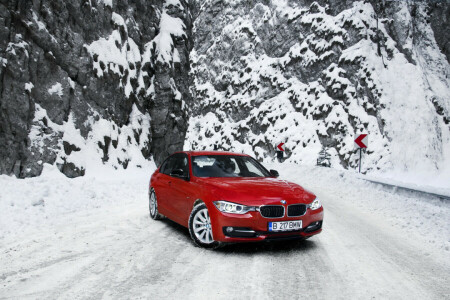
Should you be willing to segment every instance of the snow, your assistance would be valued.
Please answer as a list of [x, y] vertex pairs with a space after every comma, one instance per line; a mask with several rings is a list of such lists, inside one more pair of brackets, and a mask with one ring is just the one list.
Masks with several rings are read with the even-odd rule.
[[[92, 128], [87, 138], [85, 138], [81, 135], [80, 130], [75, 127], [75, 121], [72, 114], [69, 115], [68, 120], [61, 125], [52, 122], [47, 113], [39, 104], [36, 104], [36, 109], [32, 126], [29, 134], [32, 150], [41, 151], [49, 141], [56, 141], [55, 150], [56, 156], [56, 164], [62, 164], [65, 162], [72, 162], [79, 168], [85, 169], [87, 174], [94, 172], [98, 168], [105, 168], [112, 170], [130, 167], [147, 168], [154, 163], [150, 160], [145, 159], [141, 151], [148, 148], [150, 131], [150, 117], [148, 113], [142, 114], [137, 107], [133, 105], [128, 124], [119, 127], [115, 122], [95, 117], [98, 116], [94, 111], [85, 125]], [[69, 143], [80, 150], [75, 150], [68, 154], [64, 152], [63, 142]], [[104, 153], [100, 146], [105, 147], [107, 137], [110, 141], [108, 151], [108, 155], [105, 159]]]
[[46, 30], [46, 27], [44, 23], [40, 21], [39, 20], [35, 12], [33, 11], [32, 13], [33, 19], [38, 26], [38, 29], [41, 30]]
[[29, 82], [27, 83], [25, 83], [25, 90], [30, 93], [33, 87], [34, 87], [33, 83]]
[[183, 9], [183, 5], [181, 4], [179, 0], [166, 0], [164, 4], [164, 8], [166, 8], [170, 6], [172, 6], [176, 7], [180, 9]]
[[174, 63], [178, 63], [180, 62], [180, 58], [179, 51], [175, 48], [174, 47], [173, 57], [173, 61]]
[[113, 6], [113, 0], [98, 0], [99, 3], [103, 3], [105, 6], [109, 6], [111, 9]]
[[[365, 179], [376, 179], [375, 177], [363, 176], [348, 170], [337, 170], [319, 167], [306, 167], [300, 168], [290, 164], [279, 164], [272, 167], [281, 169], [281, 175], [290, 180], [299, 182], [310, 190], [317, 191], [318, 195], [322, 193], [334, 194], [337, 199], [348, 204], [354, 205], [363, 210], [378, 217], [382, 217], [389, 226], [402, 229], [410, 235], [420, 235], [424, 243], [428, 243], [430, 247], [436, 247], [440, 250], [450, 251], [450, 227], [445, 224], [450, 216], [450, 201], [431, 196], [425, 196], [411, 192], [404, 193], [387, 188], [365, 181]], [[428, 189], [429, 192], [439, 193], [445, 191], [442, 189]], [[447, 182], [447, 194], [450, 190], [450, 186]], [[414, 189], [421, 186], [408, 186]], [[394, 180], [391, 184], [397, 184]]]
[[68, 76], [69, 87], [70, 85], [71, 89], [75, 89], [75, 82], [69, 77]]
[[48, 93], [51, 95], [56, 94], [61, 97], [63, 94], [62, 86], [61, 83], [57, 82], [58, 83], [55, 83], [52, 87], [48, 89]]
[[[374, 77], [376, 81], [380, 81], [383, 88], [381, 103], [390, 108], [381, 111], [381, 115], [386, 121], [387, 134], [390, 138], [390, 162], [385, 162], [395, 164], [395, 169], [414, 172], [414, 170], [427, 171], [434, 169], [435, 162], [442, 159], [435, 149], [440, 142], [438, 141], [440, 128], [435, 125], [438, 121], [435, 115], [434, 108], [426, 99], [425, 90], [420, 72], [414, 65], [408, 63], [402, 54], [397, 52], [386, 69], [379, 59], [375, 60], [371, 56], [367, 63], [367, 69], [374, 69]], [[368, 53], [377, 51], [372, 44], [364, 40], [344, 51], [342, 59], [349, 59], [349, 56], [362, 56]], [[433, 133], [435, 134], [417, 134], [417, 132]], [[416, 148], [412, 145], [423, 145]], [[403, 74], [400, 81], [399, 74]], [[410, 165], [413, 160], [415, 165]]]
[[[79, 214], [113, 205], [121, 206], [131, 204], [140, 205], [145, 201], [146, 187], [151, 174], [156, 168], [153, 162], [142, 168], [130, 166], [127, 170], [119, 169], [114, 171], [109, 166], [101, 165], [89, 170], [85, 176], [71, 179], [60, 173], [56, 166], [45, 164], [41, 177], [22, 179], [1, 175], [0, 181], [3, 191], [0, 197], [0, 226], [4, 229], [1, 233], [0, 239], [20, 234], [24, 230], [32, 230], [46, 225], [53, 226], [58, 222], [65, 222], [66, 217], [75, 217]], [[450, 228], [446, 225], [450, 214], [450, 201], [442, 200], [432, 196], [425, 197], [413, 192], [400, 193], [366, 181], [364, 179], [377, 180], [377, 178], [357, 175], [347, 170], [337, 170], [319, 167], [308, 167], [292, 164], [267, 163], [266, 168], [279, 170], [282, 178], [298, 183], [317, 194], [321, 199], [321, 195], [333, 196], [335, 201], [342, 202], [384, 219], [388, 226], [399, 228], [416, 239], [422, 240], [437, 251], [450, 251]], [[443, 191], [434, 189], [428, 192], [439, 192]], [[328, 206], [325, 200], [324, 207]]]
[[[12, 43], [14, 42], [9, 42], [6, 48], [6, 52], [11, 54], [12, 55], [17, 55], [16, 50], [24, 51], [24, 52], [27, 57], [29, 56], [28, 51], [29, 44], [24, 41], [19, 41], [21, 42]], [[6, 65], [7, 61], [7, 59], [2, 58], [2, 63]], [[16, 38], [19, 38], [20, 35], [16, 35]]]
[[183, 22], [180, 18], [174, 18], [167, 14], [164, 10], [161, 16], [160, 25], [160, 31], [158, 35], [150, 42], [155, 45], [156, 49], [157, 56], [157, 60], [163, 62], [173, 62], [174, 51], [173, 50], [174, 46], [172, 36], [182, 37], [186, 35], [185, 30], [185, 26]]
[[130, 167], [127, 171], [119, 170], [112, 172], [108, 166], [98, 166], [94, 169], [90, 168], [85, 176], [72, 179], [68, 178], [53, 165], [45, 164], [41, 176], [27, 179], [18, 179], [4, 175], [0, 175], [0, 183], [2, 190], [0, 197], [0, 226], [2, 230], [0, 234], [0, 242], [4, 237], [19, 235], [28, 230], [50, 228], [69, 222], [80, 215], [92, 212], [97, 212], [106, 206], [123, 205], [137, 200], [138, 198], [132, 196], [135, 190], [141, 190], [146, 184], [150, 175], [156, 167], [150, 164], [145, 168]]
[[114, 12], [112, 14], [112, 18], [111, 18], [114, 23], [115, 24], [119, 26], [125, 26], [125, 22], [123, 18], [118, 14]]
[[[93, 58], [93, 67], [98, 77], [104, 76], [104, 73], [112, 72], [118, 75], [121, 79], [119, 82], [119, 86], [123, 88], [126, 96], [129, 97], [133, 89], [131, 85], [131, 79], [137, 77], [137, 72], [136, 67], [137, 63], [141, 61], [141, 57], [139, 48], [132, 38], [128, 37], [123, 41], [119, 29], [113, 31], [109, 37], [100, 39], [91, 43], [90, 45], [85, 45], [85, 47]], [[115, 13], [112, 13], [112, 20], [116, 26], [121, 27], [127, 32], [124, 20], [121, 16]], [[127, 72], [128, 76], [124, 76]]]
[[376, 175], [366, 175], [360, 174], [358, 177], [363, 179], [387, 184], [425, 192], [428, 193], [440, 195], [450, 197], [450, 186], [449, 182], [450, 174], [442, 174], [442, 176], [438, 176], [436, 177], [434, 173], [402, 173], [404, 172], [397, 173], [392, 172], [388, 174], [382, 174], [381, 178]]
[[[126, 24], [131, 21], [123, 17], [116, 12], [112, 12], [111, 19], [116, 28], [109, 36], [100, 38], [88, 45], [84, 45], [91, 56], [93, 61], [93, 68], [97, 76], [101, 77], [110, 72], [119, 76], [119, 86], [123, 89], [126, 96], [129, 97], [132, 92], [137, 93], [144, 89], [146, 89], [146, 96], [150, 96], [154, 94], [153, 75], [150, 79], [151, 85], [146, 87], [144, 78], [149, 76], [145, 68], [148, 62], [153, 67], [158, 62], [171, 65], [181, 62], [180, 53], [175, 47], [173, 40], [174, 37], [186, 38], [185, 27], [182, 19], [173, 17], [166, 13], [166, 7], [173, 6], [183, 8], [182, 4], [177, 0], [171, 0], [165, 2], [160, 18], [159, 33], [150, 41], [144, 45], [142, 53], [134, 40], [128, 36], [128, 30]], [[137, 79], [138, 87], [133, 87], [131, 83], [132, 79]], [[126, 34], [124, 39], [120, 33], [120, 29]], [[182, 96], [177, 94], [175, 98], [178, 100]], [[140, 70], [136, 67], [140, 65]]]
[[[411, 298], [443, 299], [450, 292], [446, 276], [450, 270], [449, 260], [450, 250], [448, 219], [450, 215], [450, 202], [408, 192], [393, 191], [360, 179], [350, 172], [291, 164], [272, 164], [265, 167], [279, 170], [282, 179], [291, 180], [318, 194], [325, 208], [324, 230], [321, 234], [301, 243], [290, 242], [231, 245], [214, 252], [194, 247], [187, 230], [167, 220], [153, 222], [148, 215], [148, 180], [156, 166], [113, 171], [107, 168], [99, 168], [83, 177], [68, 179], [53, 166], [45, 165], [43, 174], [39, 177], [23, 179], [0, 175], [0, 213], [0, 277], [2, 281], [1, 298], [150, 298], [157, 294], [165, 298], [201, 299], [207, 297], [223, 299], [238, 298], [290, 298], [294, 293], [306, 298], [335, 298], [337, 293], [343, 298]], [[244, 283], [244, 288], [236, 290], [236, 286]], [[279, 274], [291, 274], [285, 278]]]

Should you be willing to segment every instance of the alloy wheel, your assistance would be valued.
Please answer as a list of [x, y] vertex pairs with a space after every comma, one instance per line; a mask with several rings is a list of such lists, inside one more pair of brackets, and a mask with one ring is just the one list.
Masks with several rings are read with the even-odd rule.
[[210, 244], [214, 242], [212, 235], [212, 230], [211, 223], [207, 208], [206, 208], [199, 210], [195, 215], [193, 221], [193, 230], [196, 237], [199, 241], [205, 244]]
[[156, 212], [157, 206], [155, 193], [153, 191], [150, 196], [150, 212], [152, 216], [154, 216]]

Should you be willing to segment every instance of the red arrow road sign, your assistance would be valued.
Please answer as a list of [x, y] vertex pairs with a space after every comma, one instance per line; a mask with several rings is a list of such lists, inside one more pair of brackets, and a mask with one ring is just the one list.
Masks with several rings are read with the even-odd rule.
[[367, 148], [368, 144], [368, 135], [366, 134], [360, 134], [355, 140], [355, 142], [359, 148]]
[[284, 151], [285, 150], [281, 147], [285, 144], [283, 143], [281, 143], [277, 145], [277, 147], [280, 151]]

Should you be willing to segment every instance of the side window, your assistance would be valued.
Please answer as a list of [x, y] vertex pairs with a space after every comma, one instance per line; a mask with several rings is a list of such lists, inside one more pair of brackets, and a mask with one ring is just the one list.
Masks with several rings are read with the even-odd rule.
[[177, 155], [174, 160], [171, 170], [179, 169], [183, 170], [183, 176], [184, 176], [188, 177], [189, 175], [188, 159], [187, 155], [183, 154], [184, 155]]
[[257, 174], [261, 173], [260, 172], [260, 170], [250, 161], [246, 161], [245, 164], [249, 172]]
[[165, 161], [161, 167], [161, 171], [160, 172], [167, 175], [170, 175], [170, 173], [173, 168], [174, 162], [176, 158], [177, 157], [171, 156]]
[[244, 160], [245, 164], [245, 168], [247, 168], [247, 176], [254, 177], [262, 177], [266, 176], [264, 170], [262, 169], [261, 168], [254, 159], [250, 158], [245, 158]]
[[165, 174], [165, 170], [167, 167], [169, 159], [166, 159], [162, 164], [160, 168], [160, 173], [161, 173]]

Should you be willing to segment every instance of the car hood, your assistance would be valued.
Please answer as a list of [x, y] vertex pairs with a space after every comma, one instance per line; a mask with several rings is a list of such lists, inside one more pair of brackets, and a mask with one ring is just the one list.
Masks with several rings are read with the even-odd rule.
[[285, 200], [287, 204], [298, 203], [309, 203], [313, 201], [316, 196], [299, 185], [283, 180], [275, 178], [247, 178], [201, 178], [200, 182], [205, 185], [215, 189], [215, 200], [224, 200], [249, 205], [276, 204], [280, 204], [280, 200]]

